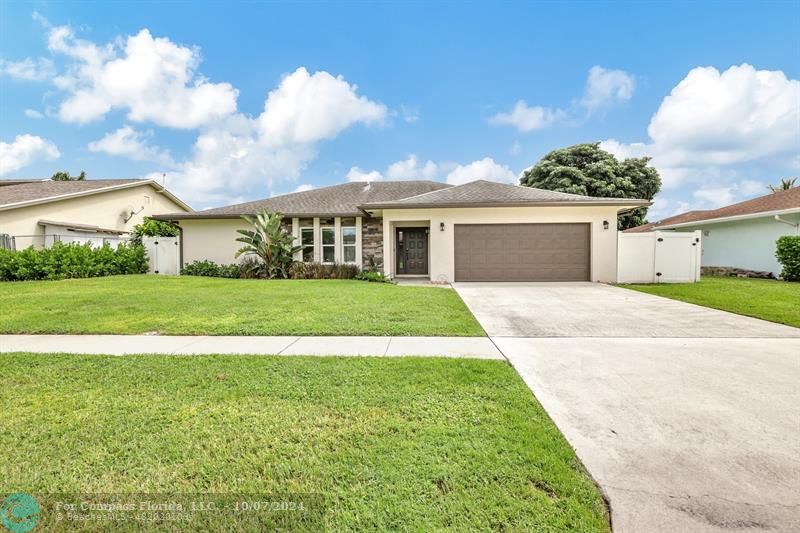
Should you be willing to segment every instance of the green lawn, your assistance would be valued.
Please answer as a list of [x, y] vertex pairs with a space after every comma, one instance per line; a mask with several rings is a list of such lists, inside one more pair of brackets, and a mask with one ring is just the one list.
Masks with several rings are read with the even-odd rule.
[[142, 275], [57, 281], [13, 282], [0, 284], [0, 333], [88, 333], [133, 334], [152, 332], [168, 335], [353, 335], [458, 336], [483, 336], [484, 332], [454, 290], [432, 287], [413, 287], [345, 280], [252, 280]]
[[[251, 498], [304, 499], [308, 504], [303, 526], [310, 530], [382, 530], [609, 531], [605, 502], [569, 446], [516, 373], [506, 362], [433, 358], [339, 358], [232, 356], [91, 356], [24, 354], [0, 355], [0, 492], [25, 491], [47, 503], [49, 493], [249, 494]], [[250, 514], [248, 528], [264, 527], [271, 517]], [[191, 529], [215, 517], [194, 515]], [[223, 525], [231, 526], [231, 512], [222, 512]], [[52, 520], [47, 505], [41, 519]]]
[[793, 326], [800, 327], [800, 283], [785, 282], [781, 281], [730, 277], [704, 277], [699, 283], [690, 284], [622, 285], [623, 287], [673, 299]]

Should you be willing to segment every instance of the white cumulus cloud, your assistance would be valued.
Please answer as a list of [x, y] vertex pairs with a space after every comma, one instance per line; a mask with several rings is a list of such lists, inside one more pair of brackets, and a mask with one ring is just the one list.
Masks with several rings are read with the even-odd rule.
[[170, 173], [170, 182], [177, 192], [199, 204], [208, 205], [227, 202], [232, 196], [257, 187], [266, 188], [278, 182], [295, 180], [316, 155], [316, 145], [324, 140], [336, 137], [344, 130], [357, 124], [381, 124], [388, 112], [385, 106], [359, 94], [356, 87], [340, 76], [336, 77], [326, 72], [310, 73], [302, 67], [283, 78], [277, 88], [270, 92], [266, 100], [263, 113], [256, 117], [249, 117], [241, 113], [234, 114], [204, 129], [195, 142], [191, 159], [179, 164], [174, 172]]
[[380, 181], [385, 179], [392, 180], [435, 180], [439, 179], [441, 169], [439, 165], [429, 160], [423, 163], [419, 161], [415, 154], [410, 154], [406, 159], [395, 162], [389, 165], [383, 173], [375, 170], [371, 171], [364, 171], [359, 167], [355, 166], [350, 169], [347, 174], [348, 181]]
[[581, 108], [585, 109], [590, 115], [594, 112], [631, 99], [635, 90], [635, 76], [622, 70], [607, 69], [600, 66], [595, 66], [590, 69], [583, 96], [577, 101], [572, 103], [567, 109], [530, 105], [524, 100], [518, 100], [511, 111], [498, 113], [488, 119], [490, 124], [511, 126], [522, 132], [528, 132], [548, 127], [560, 122], [575, 121]]
[[55, 85], [67, 93], [58, 110], [59, 119], [68, 122], [85, 123], [100, 119], [113, 109], [126, 109], [128, 119], [135, 122], [149, 121], [162, 126], [174, 128], [194, 128], [210, 123], [236, 111], [237, 90], [229, 83], [213, 83], [196, 73], [201, 59], [199, 49], [181, 46], [164, 37], [154, 38], [147, 29], [121, 40], [119, 44], [98, 45], [75, 37], [72, 29], [66, 26], [50, 28], [48, 45], [51, 52], [72, 58], [67, 73], [54, 78]]
[[600, 66], [595, 66], [590, 69], [584, 94], [580, 103], [590, 113], [604, 108], [616, 103], [627, 101], [632, 98], [635, 88], [635, 76], [622, 70], [607, 69]]
[[566, 113], [562, 110], [539, 106], [530, 106], [523, 100], [519, 100], [511, 111], [507, 113], [498, 113], [489, 119], [490, 123], [496, 125], [507, 125], [515, 127], [520, 131], [527, 132], [547, 127], [566, 117]]
[[385, 177], [378, 171], [366, 171], [357, 166], [353, 166], [348, 172], [346, 176], [347, 180], [351, 182], [361, 182], [382, 181]]
[[44, 118], [44, 114], [36, 110], [28, 108], [27, 107], [24, 111], [25, 116], [29, 118], [36, 119], [42, 119]]
[[13, 79], [24, 81], [42, 81], [52, 78], [55, 74], [55, 70], [53, 61], [47, 58], [40, 58], [34, 59], [30, 58], [26, 58], [20, 61], [11, 61], [0, 58], [0, 74], [8, 76]]
[[[295, 181], [317, 153], [317, 145], [358, 124], [371, 126], [384, 124], [389, 113], [385, 105], [360, 94], [356, 85], [325, 71], [310, 72], [303, 66], [285, 75], [266, 98], [262, 114], [251, 116], [237, 111], [238, 90], [227, 82], [212, 82], [198, 72], [202, 57], [197, 47], [178, 44], [166, 37], [154, 37], [147, 28], [103, 45], [80, 38], [70, 26], [55, 26], [35, 12], [33, 17], [48, 31], [48, 47], [52, 54], [65, 58], [65, 70], [53, 77], [53, 84], [63, 93], [55, 115], [65, 122], [85, 123], [101, 119], [114, 110], [126, 112], [128, 124], [89, 144], [89, 150], [132, 159], [152, 161], [171, 168], [168, 174], [169, 186], [195, 204], [217, 204], [261, 194], [275, 184]], [[198, 130], [191, 156], [181, 161], [174, 161], [169, 152], [151, 144], [152, 132], [135, 129], [136, 123], [150, 123], [163, 127]], [[38, 113], [32, 110], [27, 115], [35, 119]]]
[[439, 166], [430, 159], [424, 163], [419, 162], [416, 154], [410, 154], [407, 159], [395, 162], [387, 167], [386, 174], [387, 178], [391, 180], [435, 180], [439, 172]]
[[38, 136], [27, 134], [17, 135], [13, 141], [9, 143], [0, 141], [0, 176], [8, 174], [26, 166], [35, 161], [41, 159], [50, 160], [57, 159], [61, 155], [56, 145], [49, 141]]
[[656, 113], [652, 116], [648, 129], [649, 141], [626, 144], [613, 139], [605, 140], [600, 146], [618, 156], [651, 156], [653, 165], [661, 171], [665, 189], [673, 188], [688, 181], [706, 181], [714, 177], [735, 177], [735, 173], [724, 170], [736, 164], [755, 161], [786, 161], [787, 166], [800, 149], [800, 81], [790, 79], [781, 71], [756, 70], [752, 65], [744, 64], [721, 72], [713, 67], [699, 67], [690, 71], [662, 102]]
[[342, 76], [335, 77], [324, 71], [311, 74], [302, 66], [284, 78], [278, 88], [269, 93], [264, 111], [258, 119], [261, 137], [268, 143], [277, 145], [294, 144], [307, 144], [335, 137], [343, 130], [355, 123], [378, 124], [383, 122], [388, 112], [386, 106], [358, 95], [357, 86], [349, 84]]
[[517, 176], [509, 167], [496, 163], [491, 157], [487, 157], [473, 162], [466, 165], [459, 165], [449, 173], [446, 178], [446, 182], [453, 185], [457, 185], [480, 179], [499, 182], [515, 183], [517, 180]]
[[119, 156], [140, 161], [150, 161], [173, 167], [174, 163], [168, 151], [150, 144], [149, 139], [153, 136], [152, 132], [140, 132], [128, 125], [125, 126], [107, 134], [103, 138], [88, 144], [88, 149], [93, 152], [102, 152], [114, 156]]
[[457, 185], [480, 179], [493, 181], [513, 183], [517, 181], [517, 177], [509, 167], [497, 163], [489, 157], [463, 165], [449, 162], [437, 163], [430, 160], [422, 163], [415, 154], [410, 154], [406, 159], [395, 162], [387, 166], [386, 170], [382, 172], [376, 170], [366, 171], [357, 166], [352, 167], [347, 174], [348, 181], [414, 180], [421, 180], [444, 181], [451, 184]]

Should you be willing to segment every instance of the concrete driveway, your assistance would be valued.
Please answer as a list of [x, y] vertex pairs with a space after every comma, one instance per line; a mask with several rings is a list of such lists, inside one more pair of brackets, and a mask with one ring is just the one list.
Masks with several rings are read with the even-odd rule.
[[554, 420], [609, 498], [615, 532], [705, 531], [800, 531], [800, 330], [605, 285], [591, 284], [471, 284], [455, 284], [457, 291]]
[[453, 285], [483, 327], [489, 336], [547, 337], [800, 337], [800, 329], [794, 328], [603, 284], [578, 282], [574, 283], [457, 283]]

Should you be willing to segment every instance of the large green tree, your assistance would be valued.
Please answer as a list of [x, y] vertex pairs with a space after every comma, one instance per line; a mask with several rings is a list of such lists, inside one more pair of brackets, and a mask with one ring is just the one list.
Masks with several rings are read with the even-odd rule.
[[[661, 188], [661, 181], [658, 171], [649, 165], [650, 157], [630, 158], [620, 161], [612, 154], [600, 148], [599, 143], [586, 143], [552, 151], [543, 157], [536, 165], [525, 171], [520, 179], [521, 185], [550, 190], [596, 197], [613, 198], [635, 198], [652, 200]], [[623, 214], [618, 217], [618, 229], [623, 230], [646, 223], [647, 208], [640, 208]]]
[[51, 181], [84, 181], [86, 178], [86, 173], [82, 170], [78, 176], [71, 176], [68, 171], [59, 171], [55, 173], [51, 176]]

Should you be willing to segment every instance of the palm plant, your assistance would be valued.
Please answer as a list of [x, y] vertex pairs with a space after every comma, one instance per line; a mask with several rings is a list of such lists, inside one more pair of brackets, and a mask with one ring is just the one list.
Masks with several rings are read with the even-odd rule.
[[798, 178], [796, 177], [789, 178], [782, 178], [779, 185], [768, 185], [768, 187], [773, 193], [781, 191], [786, 190], [792, 189], [795, 185]]
[[241, 217], [252, 226], [253, 230], [236, 230], [241, 236], [235, 240], [244, 244], [236, 253], [235, 257], [245, 256], [253, 256], [258, 260], [251, 262], [251, 268], [258, 277], [277, 278], [288, 278], [289, 269], [294, 261], [293, 257], [302, 247], [294, 245], [294, 237], [281, 226], [282, 216], [276, 213], [270, 213], [265, 210], [260, 214], [253, 216], [244, 215]]

